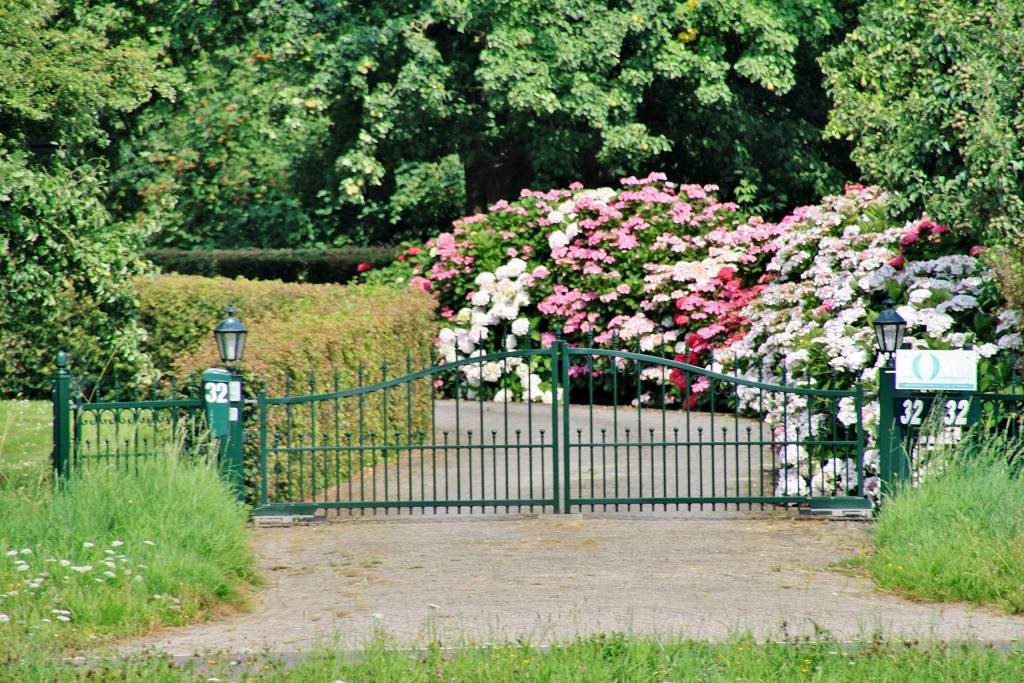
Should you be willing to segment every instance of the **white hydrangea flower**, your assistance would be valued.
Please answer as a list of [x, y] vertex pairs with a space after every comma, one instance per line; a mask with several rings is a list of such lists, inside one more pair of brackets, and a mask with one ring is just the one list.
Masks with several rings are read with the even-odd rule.
[[918, 289], [911, 292], [908, 297], [909, 302], [914, 305], [920, 305], [932, 297], [932, 293], [929, 289], [924, 288]]
[[496, 278], [494, 274], [489, 272], [482, 272], [478, 274], [474, 281], [476, 285], [481, 287], [495, 282]]
[[500, 364], [494, 361], [489, 361], [482, 366], [481, 373], [482, 379], [487, 382], [492, 383], [499, 381], [502, 375], [502, 368]]
[[553, 250], [566, 247], [568, 244], [568, 239], [566, 235], [563, 231], [555, 230], [548, 237], [549, 248]]
[[982, 358], [991, 358], [1001, 350], [998, 345], [991, 343], [985, 343], [975, 349]]
[[518, 337], [528, 334], [530, 330], [530, 321], [526, 318], [517, 318], [512, 322], [511, 327], [512, 334]]
[[516, 279], [526, 271], [527, 267], [527, 263], [523, 260], [519, 258], [512, 258], [506, 266], [510, 279]]
[[794, 470], [785, 470], [781, 474], [775, 490], [775, 496], [806, 496], [809, 490], [807, 483], [801, 475]]

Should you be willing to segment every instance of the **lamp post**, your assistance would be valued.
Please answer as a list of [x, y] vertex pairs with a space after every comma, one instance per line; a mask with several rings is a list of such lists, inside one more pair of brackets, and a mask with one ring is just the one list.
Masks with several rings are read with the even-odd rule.
[[896, 351], [901, 347], [907, 325], [906, 320], [894, 310], [892, 300], [887, 298], [885, 302], [886, 308], [873, 322], [874, 329], [879, 352], [886, 356], [886, 362], [878, 371], [879, 391], [878, 395], [879, 407], [879, 419], [877, 427], [877, 443], [879, 451], [879, 474], [882, 494], [886, 495], [892, 492], [896, 483], [909, 478], [909, 460], [897, 435], [896, 417], [895, 360]]
[[236, 363], [240, 362], [243, 356], [248, 332], [247, 328], [236, 315], [237, 311], [231, 302], [226, 310], [228, 316], [213, 331], [221, 361], [231, 369]]
[[235, 488], [240, 499], [244, 499], [243, 435], [243, 418], [244, 398], [242, 386], [242, 377], [236, 365], [243, 359], [248, 330], [236, 315], [234, 304], [229, 304], [227, 311], [228, 316], [213, 331], [220, 359], [227, 369], [213, 368], [203, 372], [203, 389], [210, 434], [218, 443], [218, 457], [222, 475]]
[[904, 318], [894, 310], [892, 300], [887, 298], [885, 301], [886, 309], [872, 322], [879, 351], [887, 356], [887, 367], [893, 364], [896, 351], [901, 347], [907, 324]]

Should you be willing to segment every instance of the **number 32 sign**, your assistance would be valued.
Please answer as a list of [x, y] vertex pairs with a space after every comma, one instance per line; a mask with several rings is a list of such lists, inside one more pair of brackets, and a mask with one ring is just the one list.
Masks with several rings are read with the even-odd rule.
[[[902, 411], [899, 417], [899, 421], [902, 425], [911, 426], [917, 426], [922, 425], [924, 421], [929, 415], [930, 411], [926, 412], [926, 404], [932, 404], [933, 398], [910, 398], [902, 400]], [[968, 422], [968, 417], [971, 401], [965, 398], [955, 399], [945, 400], [941, 421], [945, 426], [965, 426]]]

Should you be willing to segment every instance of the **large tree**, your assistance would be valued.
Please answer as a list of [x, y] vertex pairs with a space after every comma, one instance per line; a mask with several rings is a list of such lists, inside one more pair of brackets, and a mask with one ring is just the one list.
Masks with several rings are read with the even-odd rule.
[[[0, 395], [45, 393], [56, 350], [61, 347], [73, 353], [79, 370], [137, 369], [141, 361], [137, 346], [142, 334], [133, 323], [134, 294], [129, 277], [141, 269], [140, 253], [148, 227], [143, 221], [115, 219], [105, 208], [105, 165], [94, 157], [107, 143], [106, 122], [146, 100], [156, 82], [154, 54], [137, 38], [113, 44], [97, 25], [98, 18], [62, 15], [62, 4], [54, 0], [3, 0], [0, 4], [0, 276]], [[42, 143], [49, 156], [38, 156], [28, 150], [34, 143]]]
[[867, 180], [894, 191], [896, 208], [908, 219], [926, 213], [935, 219], [1002, 241], [1009, 236], [1024, 237], [1024, 4], [1016, 0], [881, 0], [865, 4], [858, 27], [822, 60], [834, 105], [827, 132], [853, 142], [853, 157]]
[[662, 170], [678, 180], [717, 184], [752, 208], [771, 212], [812, 200], [852, 178], [843, 143], [820, 139], [829, 107], [816, 57], [841, 38], [858, 0], [387, 0], [325, 2], [253, 0], [215, 10], [225, 23], [214, 39], [206, 38], [211, 18], [174, 3], [141, 3], [149, 26], [174, 26], [163, 34], [169, 69], [180, 75], [175, 95], [155, 102], [139, 117], [117, 156], [123, 210], [163, 209], [163, 243], [201, 246], [319, 244], [389, 241], [422, 235], [524, 188], [562, 186], [576, 180], [595, 185], [622, 175]]

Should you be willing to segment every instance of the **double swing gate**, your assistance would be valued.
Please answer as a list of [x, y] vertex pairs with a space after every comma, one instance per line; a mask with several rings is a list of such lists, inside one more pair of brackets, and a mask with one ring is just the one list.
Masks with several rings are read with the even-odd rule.
[[[319, 394], [312, 382], [309, 395], [272, 397], [261, 391], [255, 405], [259, 424], [256, 486], [256, 515], [286, 515], [328, 510], [338, 514], [403, 513], [620, 511], [741, 508], [818, 503], [825, 507], [864, 507], [862, 388], [848, 391], [782, 386], [719, 374], [664, 357], [618, 350], [572, 347], [558, 340], [548, 348], [516, 350], [459, 360], [389, 378], [386, 365], [378, 382]], [[831, 487], [813, 487], [785, 472], [810, 473], [815, 467]], [[841, 424], [836, 418], [841, 400], [850, 403], [855, 424]], [[774, 412], [773, 428], [761, 417]]]

